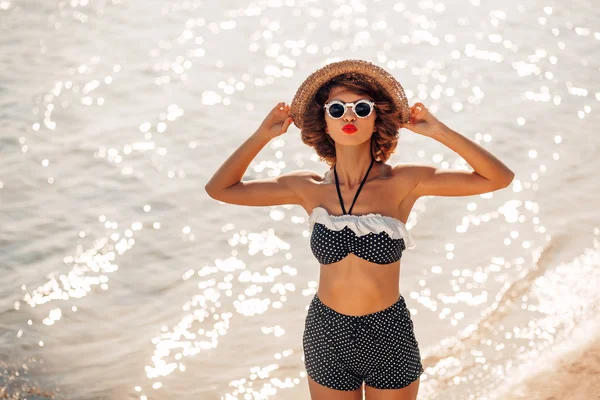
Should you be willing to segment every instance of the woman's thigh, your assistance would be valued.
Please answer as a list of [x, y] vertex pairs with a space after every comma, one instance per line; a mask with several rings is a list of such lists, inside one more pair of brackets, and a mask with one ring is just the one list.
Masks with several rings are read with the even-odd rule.
[[403, 388], [399, 389], [378, 389], [365, 385], [365, 400], [416, 400], [419, 388], [420, 380], [416, 380], [407, 386]]
[[363, 385], [358, 389], [350, 391], [332, 389], [326, 386], [320, 385], [309, 376], [307, 376], [311, 400], [363, 400]]

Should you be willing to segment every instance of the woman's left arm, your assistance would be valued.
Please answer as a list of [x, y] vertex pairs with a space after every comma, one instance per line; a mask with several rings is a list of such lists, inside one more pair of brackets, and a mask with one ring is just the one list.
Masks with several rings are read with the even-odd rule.
[[464, 196], [484, 193], [507, 187], [512, 181], [515, 173], [489, 151], [470, 139], [451, 129], [441, 122], [421, 103], [417, 102], [412, 106], [409, 122], [400, 126], [418, 134], [433, 138], [453, 150], [463, 158], [475, 171], [469, 171], [453, 169], [444, 169], [423, 165], [415, 165], [418, 183], [413, 189], [413, 194], [417, 197], [430, 195], [447, 196]]

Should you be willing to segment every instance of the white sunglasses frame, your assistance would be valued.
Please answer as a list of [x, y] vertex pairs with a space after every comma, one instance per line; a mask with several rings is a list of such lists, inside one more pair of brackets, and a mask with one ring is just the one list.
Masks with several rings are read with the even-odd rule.
[[[329, 102], [325, 104], [323, 108], [328, 116], [333, 119], [340, 119], [344, 117], [347, 111], [349, 106], [353, 109], [352, 110], [357, 117], [362, 119], [367, 118], [370, 116], [376, 106], [377, 106], [375, 101], [364, 99], [357, 100], [359, 101], [345, 103], [339, 100], [334, 100]], [[362, 117], [357, 114], [356, 115], [355, 106], [360, 103], [368, 103], [371, 107], [369, 114], [363, 117]], [[329, 107], [334, 104], [341, 104], [344, 108], [344, 112], [341, 117], [336, 118], [332, 116], [329, 112]]]

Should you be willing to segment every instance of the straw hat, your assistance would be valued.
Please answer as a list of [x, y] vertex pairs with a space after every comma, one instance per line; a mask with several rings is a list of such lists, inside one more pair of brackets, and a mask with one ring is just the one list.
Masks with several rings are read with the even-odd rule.
[[320, 88], [331, 79], [342, 74], [348, 74], [360, 80], [379, 85], [389, 95], [396, 107], [400, 112], [401, 117], [399, 122], [404, 123], [408, 122], [410, 111], [404, 90], [400, 83], [389, 73], [382, 68], [370, 62], [356, 59], [350, 59], [331, 63], [317, 70], [307, 77], [304, 82], [300, 85], [292, 101], [290, 108], [290, 114], [293, 119], [294, 124], [301, 130], [304, 125], [304, 115], [309, 105]]

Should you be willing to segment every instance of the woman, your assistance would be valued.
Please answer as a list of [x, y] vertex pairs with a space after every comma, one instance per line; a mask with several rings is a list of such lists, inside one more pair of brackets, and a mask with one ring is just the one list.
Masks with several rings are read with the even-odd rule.
[[[271, 110], [256, 132], [229, 157], [206, 185], [206, 190], [211, 197], [227, 203], [256, 206], [291, 204], [301, 205], [309, 215], [311, 250], [320, 264], [319, 287], [309, 306], [303, 337], [304, 360], [312, 399], [362, 399], [363, 385], [366, 399], [416, 399], [420, 376], [424, 371], [410, 313], [399, 288], [400, 262], [403, 251], [414, 247], [415, 243], [405, 224], [415, 202], [421, 196], [468, 196], [506, 188], [515, 174], [491, 153], [437, 120], [421, 102], [409, 107], [402, 87], [392, 75], [374, 64], [360, 60], [346, 60], [327, 65], [311, 74], [300, 86], [291, 104], [280, 103]], [[241, 178], [254, 157], [270, 140], [286, 132], [292, 121], [301, 131], [303, 142], [312, 147], [331, 168], [323, 176], [308, 170], [291, 171], [278, 177], [241, 182]], [[439, 141], [456, 152], [472, 166], [474, 171], [436, 169], [431, 166], [415, 164], [386, 164], [397, 144], [400, 127]]]

